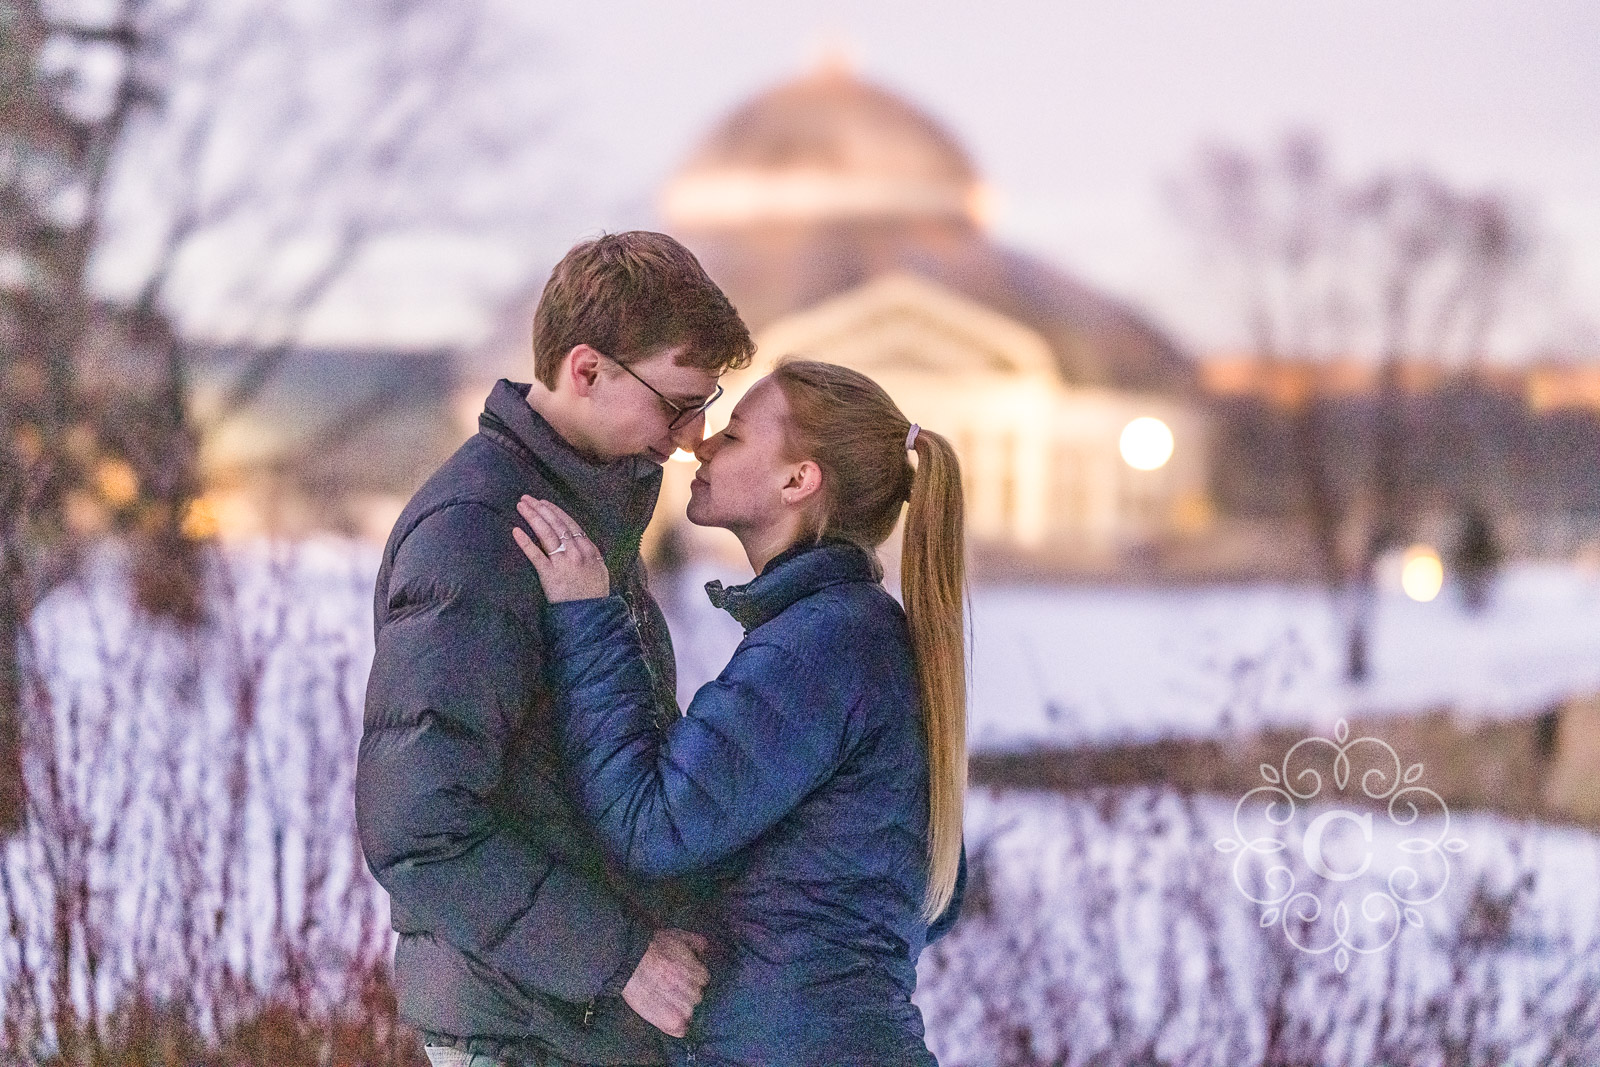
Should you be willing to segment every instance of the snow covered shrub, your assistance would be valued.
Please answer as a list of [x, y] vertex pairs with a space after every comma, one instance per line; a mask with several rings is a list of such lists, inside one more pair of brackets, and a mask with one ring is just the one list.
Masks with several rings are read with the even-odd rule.
[[1463, 880], [1425, 930], [1410, 930], [1384, 953], [1358, 958], [1341, 974], [1329, 958], [1296, 950], [1233, 890], [1227, 860], [1212, 847], [1234, 806], [1231, 800], [1195, 798], [1156, 788], [1065, 795], [975, 790], [969, 799], [970, 906], [950, 935], [923, 954], [917, 1000], [928, 1023], [930, 1044], [946, 1067], [1048, 1065], [1080, 1067], [1374, 1067], [1499, 1067], [1506, 1064], [1589, 1065], [1600, 1061], [1600, 946], [1593, 933], [1599, 850], [1587, 833], [1536, 830], [1485, 818], [1470, 829], [1482, 868]]
[[374, 559], [341, 546], [231, 551], [214, 562], [204, 624], [188, 630], [153, 621], [133, 609], [119, 562], [107, 559], [90, 576], [53, 594], [35, 615], [26, 667], [24, 779], [28, 819], [22, 834], [5, 845], [0, 869], [0, 914], [9, 930], [0, 955], [0, 1021], [4, 1062], [63, 1064], [390, 1064], [422, 1062], [414, 1038], [398, 1025], [387, 977], [391, 944], [386, 902], [364, 868], [355, 836], [351, 779], [371, 644], [369, 606]]

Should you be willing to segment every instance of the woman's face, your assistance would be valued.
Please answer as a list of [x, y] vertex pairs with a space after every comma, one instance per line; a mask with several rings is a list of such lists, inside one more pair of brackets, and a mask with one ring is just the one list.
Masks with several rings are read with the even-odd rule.
[[804, 488], [807, 478], [820, 483], [814, 462], [797, 462], [787, 457], [788, 406], [781, 389], [768, 377], [753, 386], [735, 407], [725, 430], [703, 441], [694, 453], [702, 463], [692, 483], [687, 518], [696, 525], [722, 527], [737, 533], [779, 528], [786, 523], [797, 524], [799, 508], [816, 490]]

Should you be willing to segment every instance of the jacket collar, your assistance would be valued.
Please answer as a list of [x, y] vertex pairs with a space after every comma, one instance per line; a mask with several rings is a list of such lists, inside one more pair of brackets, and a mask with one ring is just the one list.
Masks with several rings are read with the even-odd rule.
[[531, 385], [502, 379], [494, 385], [479, 419], [480, 432], [531, 465], [549, 486], [557, 504], [569, 512], [595, 542], [611, 567], [625, 567], [638, 552], [640, 541], [657, 503], [662, 479], [661, 467], [642, 457], [627, 457], [606, 465], [589, 460], [570, 445], [526, 402]]
[[726, 588], [717, 580], [706, 583], [706, 592], [713, 605], [727, 611], [748, 633], [774, 618], [792, 604], [824, 588], [839, 583], [861, 581], [876, 582], [882, 579], [882, 569], [876, 556], [852, 542], [829, 538], [819, 543], [806, 541], [791, 547], [769, 561], [759, 576], [742, 585]]

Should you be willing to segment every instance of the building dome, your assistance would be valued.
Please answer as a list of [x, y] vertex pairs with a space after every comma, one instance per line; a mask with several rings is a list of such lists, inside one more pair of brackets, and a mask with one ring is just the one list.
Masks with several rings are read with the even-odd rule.
[[675, 228], [699, 229], [767, 222], [815, 222], [864, 218], [913, 218], [981, 221], [984, 191], [967, 153], [935, 120], [891, 93], [862, 81], [837, 63], [761, 94], [728, 116], [693, 154], [664, 191], [663, 213]]
[[1049, 343], [1063, 382], [1174, 394], [1189, 394], [1196, 383], [1193, 365], [1171, 340], [1137, 311], [1049, 264], [996, 243], [983, 226], [984, 189], [969, 155], [951, 134], [918, 108], [834, 64], [763, 93], [733, 111], [690, 156], [662, 193], [666, 226], [693, 250], [754, 331], [888, 274], [910, 274], [943, 286], [1036, 331]]

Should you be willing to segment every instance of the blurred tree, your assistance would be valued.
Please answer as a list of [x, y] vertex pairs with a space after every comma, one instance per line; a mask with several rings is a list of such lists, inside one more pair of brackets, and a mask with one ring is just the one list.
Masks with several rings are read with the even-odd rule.
[[[1417, 431], [1412, 395], [1421, 369], [1468, 385], [1440, 394], [1470, 399], [1485, 348], [1511, 292], [1531, 262], [1531, 227], [1498, 195], [1464, 192], [1425, 172], [1383, 173], [1350, 180], [1333, 173], [1318, 137], [1295, 133], [1263, 157], [1227, 144], [1206, 148], [1173, 190], [1178, 213], [1198, 239], [1208, 265], [1238, 306], [1252, 354], [1266, 376], [1285, 369], [1270, 417], [1258, 421], [1253, 449], [1294, 484], [1323, 580], [1337, 600], [1345, 625], [1345, 673], [1352, 682], [1367, 678], [1377, 558], [1406, 537], [1430, 487], [1408, 482], [1407, 451]], [[1429, 475], [1458, 495], [1493, 495], [1480, 476], [1489, 439], [1474, 429], [1469, 409], [1455, 404], [1444, 416], [1456, 438], [1447, 469]], [[1375, 385], [1356, 404], [1341, 396], [1351, 388], [1330, 372], [1353, 361], [1369, 361]], [[1484, 507], [1482, 498], [1455, 503]]]
[[[215, 524], [197, 503], [205, 444], [254, 401], [339, 290], [395, 245], [439, 248], [453, 238], [524, 233], [539, 215], [529, 170], [543, 153], [544, 109], [528, 92], [529, 41], [475, 0], [437, 6], [406, 0], [348, 0], [331, 6], [221, 0], [0, 0], [0, 532], [0, 827], [20, 819], [18, 726], [29, 617], [42, 596], [80, 568], [86, 547], [110, 533], [128, 546], [133, 591], [144, 610], [188, 626], [203, 621], [206, 544]], [[198, 411], [191, 385], [196, 362], [222, 354], [238, 371], [215, 402]], [[352, 418], [379, 420], [382, 404], [367, 404]]]
[[66, 528], [66, 499], [76, 473], [71, 462], [78, 414], [73, 399], [68, 333], [75, 324], [59, 309], [82, 275], [81, 237], [59, 216], [58, 199], [87, 154], [85, 130], [61, 105], [40, 61], [50, 33], [37, 4], [21, 0], [0, 0], [0, 358], [0, 586], [0, 788], [0, 829], [13, 830], [21, 814], [19, 715], [22, 684], [17, 645], [37, 588], [52, 578], [41, 570], [60, 570], [71, 550]]

